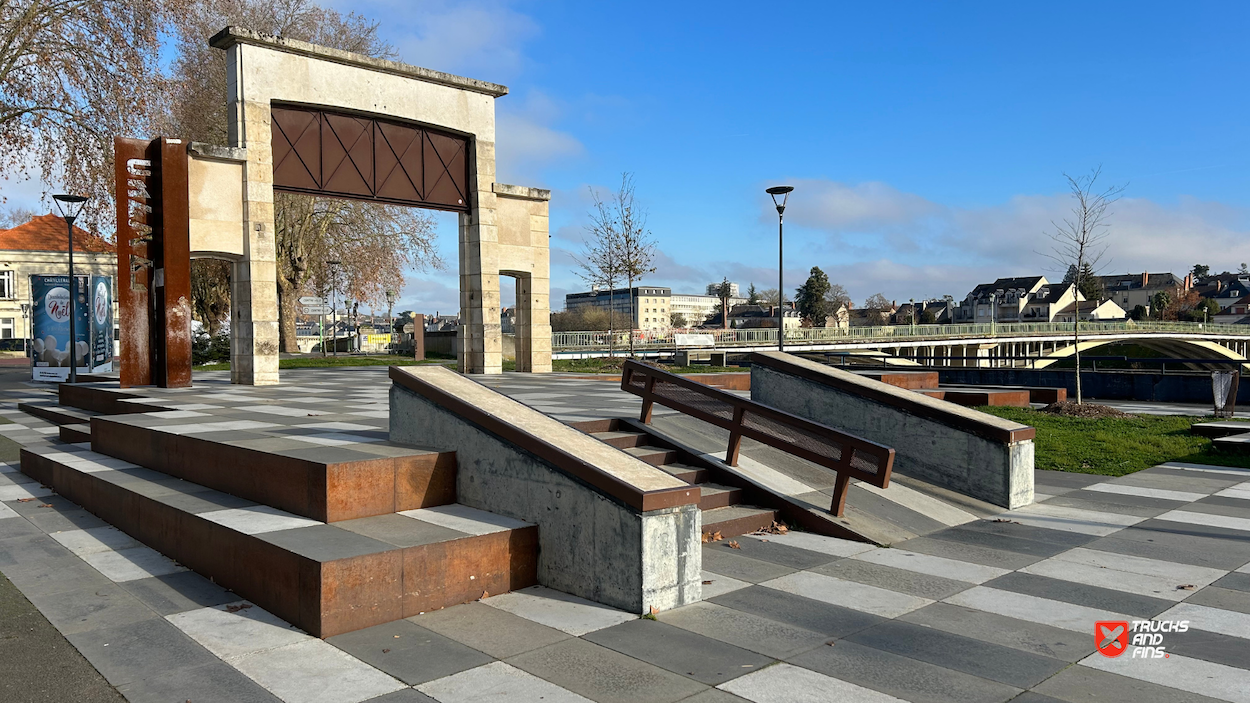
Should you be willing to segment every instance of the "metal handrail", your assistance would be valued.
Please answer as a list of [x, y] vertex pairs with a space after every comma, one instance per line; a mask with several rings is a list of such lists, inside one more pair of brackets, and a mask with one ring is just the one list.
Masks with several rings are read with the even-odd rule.
[[[623, 368], [621, 389], [643, 398], [640, 421], [650, 425], [654, 403], [660, 404], [730, 431], [726, 462], [730, 467], [738, 464], [741, 440], [746, 437], [835, 471], [836, 477], [830, 513], [842, 517], [850, 478], [855, 478], [881, 488], [888, 487], [895, 453], [894, 449], [785, 412], [632, 360], [627, 360]], [[696, 402], [683, 402], [679, 395], [698, 395]]]
[[[854, 341], [899, 341], [904, 340], [988, 338], [1017, 336], [1070, 335], [1073, 330], [1072, 322], [1051, 323], [995, 323], [834, 328], [798, 328], [785, 330], [786, 343], [830, 343]], [[689, 333], [712, 336], [716, 347], [777, 345], [777, 331], [774, 327], [724, 330], [682, 329], [633, 332], [635, 350], [672, 349], [676, 347], [675, 335]], [[1181, 322], [1127, 321], [1123, 322], [1081, 322], [1080, 334], [1093, 335], [1132, 332], [1150, 334], [1180, 333], [1219, 336], [1250, 337], [1250, 325], [1209, 324]], [[616, 350], [623, 351], [629, 347], [630, 331], [612, 331], [555, 332], [552, 336], [553, 351], [607, 350], [611, 337]]]

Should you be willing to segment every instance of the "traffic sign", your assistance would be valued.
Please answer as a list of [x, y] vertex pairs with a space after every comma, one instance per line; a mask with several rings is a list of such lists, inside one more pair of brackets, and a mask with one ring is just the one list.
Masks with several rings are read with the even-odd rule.
[[331, 314], [331, 307], [324, 305], [307, 305], [302, 308], [303, 315], [327, 315]]
[[299, 303], [302, 305], [320, 306], [328, 303], [324, 297], [312, 296], [299, 297]]
[[403, 326], [403, 333], [413, 333], [415, 329], [414, 324], [410, 323]]

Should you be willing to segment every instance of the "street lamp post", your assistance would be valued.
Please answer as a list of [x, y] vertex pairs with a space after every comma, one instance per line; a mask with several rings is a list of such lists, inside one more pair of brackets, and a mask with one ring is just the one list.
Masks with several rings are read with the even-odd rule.
[[[783, 185], [767, 188], [766, 192], [771, 196], [776, 208], [779, 219], [779, 268], [778, 273], [779, 277], [778, 296], [778, 335], [779, 351], [784, 351], [784, 302], [783, 239], [783, 217], [789, 193], [794, 190], [794, 186]], [[783, 196], [781, 202], [776, 201], [778, 194]]]
[[910, 306], [911, 322], [911, 331], [914, 336], [915, 333], [916, 317], [916, 313], [914, 297], [913, 299], [909, 299]]
[[24, 340], [23, 344], [24, 350], [29, 358], [31, 352], [30, 346], [31, 338], [31, 332], [29, 320], [30, 307], [30, 303], [21, 303], [21, 310], [23, 322]]
[[69, 383], [77, 383], [77, 354], [76, 325], [77, 297], [77, 289], [74, 266], [73, 251], [73, 224], [81, 212], [87, 200], [84, 196], [64, 194], [58, 194], [53, 196], [59, 211], [67, 223], [68, 239], [69, 291], [70, 304], [68, 352], [70, 364]]
[[395, 336], [394, 323], [392, 315], [393, 307], [395, 301], [396, 295], [395, 291], [387, 290], [385, 296], [388, 305], [387, 314], [387, 321], [388, 339], [391, 341], [387, 352], [390, 353], [395, 344]]
[[331, 288], [332, 326], [331, 333], [332, 355], [337, 357], [337, 267], [342, 263], [338, 260], [327, 260], [326, 263], [330, 270]]

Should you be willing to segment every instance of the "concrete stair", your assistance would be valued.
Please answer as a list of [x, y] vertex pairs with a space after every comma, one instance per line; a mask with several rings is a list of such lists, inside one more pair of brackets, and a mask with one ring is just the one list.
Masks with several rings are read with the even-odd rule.
[[90, 424], [66, 424], [59, 426], [58, 431], [59, 439], [63, 442], [71, 444], [84, 443], [90, 443]]
[[699, 507], [702, 512], [702, 531], [707, 535], [717, 533], [726, 538], [760, 530], [771, 526], [777, 519], [777, 510], [744, 504], [744, 492], [740, 487], [714, 482], [715, 469], [699, 457], [677, 447], [672, 446], [650, 434], [633, 429], [617, 420], [572, 423], [573, 426], [654, 466], [700, 489]]
[[99, 414], [93, 411], [71, 407], [63, 406], [53, 400], [45, 401], [30, 401], [18, 403], [18, 409], [28, 414], [60, 426], [84, 424], [88, 424], [91, 418]]
[[1246, 433], [1250, 433], [1250, 422], [1232, 421], [1214, 421], [1193, 424], [1190, 429], [1191, 434], [1213, 438], [1224, 437]]

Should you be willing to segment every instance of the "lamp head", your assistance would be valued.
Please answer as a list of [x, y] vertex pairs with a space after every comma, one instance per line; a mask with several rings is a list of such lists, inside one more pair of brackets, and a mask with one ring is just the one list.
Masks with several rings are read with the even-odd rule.
[[68, 223], [72, 224], [79, 215], [87, 202], [88, 198], [84, 196], [67, 194], [55, 194], [53, 198], [60, 214]]
[[[785, 209], [788, 198], [788, 194], [794, 190], [794, 186], [784, 185], [768, 187], [765, 192], [770, 194], [778, 212], [779, 216], [783, 214]], [[778, 203], [777, 196], [782, 195], [782, 200]]]

